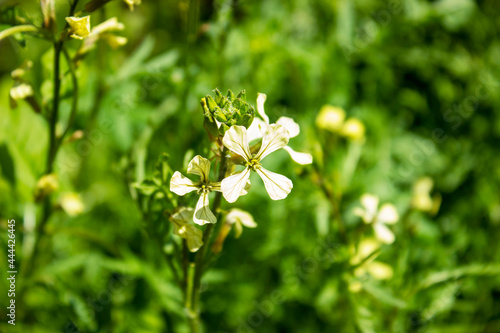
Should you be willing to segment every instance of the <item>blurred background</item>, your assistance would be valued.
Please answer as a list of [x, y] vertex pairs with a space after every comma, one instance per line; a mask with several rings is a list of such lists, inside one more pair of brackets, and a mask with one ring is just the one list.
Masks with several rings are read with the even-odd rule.
[[[215, 88], [237, 92], [246, 88], [247, 101], [254, 106], [258, 92], [267, 94], [266, 111], [273, 123], [281, 116], [292, 117], [301, 127], [301, 134], [290, 142], [295, 150], [313, 154], [314, 165], [296, 165], [284, 151], [277, 152], [263, 165], [292, 179], [295, 188], [285, 200], [271, 202], [259, 178], [252, 182], [252, 191], [233, 205], [224, 202], [222, 208], [238, 207], [252, 214], [259, 227], [245, 230], [240, 238], [228, 237], [223, 251], [202, 281], [202, 315], [205, 332], [500, 332], [500, 190], [500, 38], [500, 4], [495, 0], [292, 1], [227, 0], [127, 1], [114, 0], [89, 13], [88, 1], [79, 1], [75, 16], [90, 15], [91, 27], [115, 16], [125, 28], [112, 34], [128, 39], [99, 39], [92, 50], [81, 52], [82, 41], [74, 39], [64, 43], [73, 60], [78, 84], [78, 111], [53, 165], [58, 180], [51, 196], [54, 209], [45, 226], [45, 236], [37, 248], [35, 265], [23, 275], [23, 265], [32, 254], [43, 205], [36, 198], [50, 186], [39, 181], [45, 172], [49, 135], [47, 116], [53, 97], [53, 43], [32, 33], [18, 33], [0, 40], [0, 240], [1, 293], [0, 332], [188, 332], [181, 293], [163, 256], [177, 240], [170, 237], [155, 242], [154, 231], [169, 227], [169, 220], [160, 209], [150, 215], [134, 185], [152, 177], [159, 157], [166, 152], [171, 168], [185, 173], [187, 163], [195, 154], [210, 155], [210, 147], [204, 127], [200, 99]], [[364, 193], [376, 194], [382, 203], [393, 203], [399, 214], [399, 223], [389, 226], [396, 236], [392, 244], [375, 243], [372, 229], [354, 214]], [[19, 268], [16, 327], [6, 324], [7, 219], [16, 219], [16, 263]], [[40, 28], [44, 19], [38, 1], [0, 1], [0, 31], [19, 23], [19, 18]], [[62, 132], [70, 117], [73, 89], [69, 66], [62, 61], [60, 120], [55, 130]], [[67, 1], [55, 1], [56, 32], [62, 32], [69, 7]], [[338, 130], [335, 124], [344, 120], [355, 119], [355, 126]], [[14, 89], [23, 82], [32, 88], [29, 94]], [[20, 78], [11, 72], [19, 68], [27, 72]]]

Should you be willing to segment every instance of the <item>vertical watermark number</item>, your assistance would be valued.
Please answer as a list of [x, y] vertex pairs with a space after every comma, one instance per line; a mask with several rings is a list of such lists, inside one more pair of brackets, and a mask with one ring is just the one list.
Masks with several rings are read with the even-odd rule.
[[7, 280], [9, 281], [8, 298], [10, 300], [7, 307], [7, 316], [11, 319], [7, 322], [12, 325], [15, 325], [15, 302], [16, 280], [16, 276], [17, 272], [15, 262], [15, 220], [13, 219], [8, 221], [8, 229], [7, 227], [8, 235], [8, 261]]

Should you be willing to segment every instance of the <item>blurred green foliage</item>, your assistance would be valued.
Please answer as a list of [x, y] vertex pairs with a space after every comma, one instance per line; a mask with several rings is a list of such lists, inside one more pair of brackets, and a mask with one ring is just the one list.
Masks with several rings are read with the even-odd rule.
[[[90, 14], [92, 27], [115, 15], [125, 26], [126, 45], [114, 50], [102, 41], [78, 63], [79, 107], [70, 135], [83, 130], [83, 137], [64, 143], [54, 164], [60, 187], [52, 196], [56, 211], [45, 226], [47, 235], [36, 254], [36, 271], [23, 277], [23, 260], [33, 245], [33, 230], [42, 208], [33, 198], [37, 180], [44, 174], [49, 138], [46, 116], [53, 97], [53, 44], [28, 32], [0, 40], [0, 227], [7, 236], [7, 219], [17, 220], [17, 263], [19, 267], [16, 327], [7, 324], [4, 301], [0, 310], [1, 332], [188, 332], [181, 295], [163, 255], [172, 251], [173, 241], [164, 244], [160, 235], [171, 232], [161, 199], [152, 201], [159, 209], [148, 207], [148, 187], [136, 186], [153, 177], [160, 157], [166, 152], [171, 169], [184, 171], [194, 154], [210, 155], [200, 99], [215, 89], [246, 90], [246, 101], [253, 105], [258, 92], [267, 93], [266, 111], [273, 122], [281, 116], [291, 116], [302, 126], [293, 146], [314, 154], [314, 166], [296, 166], [283, 151], [264, 164], [293, 180], [294, 188], [286, 200], [270, 201], [261, 182], [253, 180], [250, 194], [239, 199], [236, 206], [253, 214], [259, 228], [246, 230], [239, 239], [229, 237], [220, 256], [203, 280], [202, 317], [206, 332], [500, 332], [500, 191], [500, 39], [498, 37], [500, 6], [495, 0], [398, 0], [383, 2], [369, 0], [217, 1], [144, 1], [131, 12], [125, 2], [114, 0]], [[363, 193], [373, 193], [396, 206], [401, 220], [391, 227], [397, 238], [392, 245], [382, 245], [376, 259], [392, 268], [392, 278], [379, 280], [369, 275], [355, 276], [350, 260], [361, 239], [372, 234], [353, 212]], [[321, 106], [328, 104], [344, 108], [348, 116], [360, 119], [366, 127], [365, 143], [355, 143], [316, 127], [315, 120]], [[28, 59], [34, 63], [27, 76], [43, 112], [37, 114], [25, 100], [12, 109], [8, 94], [13, 85], [10, 73]], [[43, 21], [38, 1], [1, 1], [0, 6], [0, 31], [12, 26], [17, 15], [40, 27]], [[435, 215], [411, 208], [413, 186], [420, 177], [433, 178], [433, 195], [443, 198]], [[72, 88], [68, 66], [62, 61], [61, 130], [70, 116]], [[77, 192], [85, 205], [84, 213], [71, 217], [57, 205], [64, 192]], [[1, 299], [7, 299], [6, 267], [7, 253], [6, 237], [0, 237]], [[56, 24], [61, 32], [68, 7], [66, 1], [56, 1]], [[75, 54], [82, 41], [66, 41], [70, 54]], [[189, 204], [189, 198], [178, 197], [179, 204]], [[85, 1], [80, 2], [76, 12], [84, 10]]]

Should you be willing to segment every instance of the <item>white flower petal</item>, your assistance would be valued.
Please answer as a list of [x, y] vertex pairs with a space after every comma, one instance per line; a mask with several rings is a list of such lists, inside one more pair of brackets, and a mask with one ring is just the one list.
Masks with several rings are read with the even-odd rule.
[[374, 195], [370, 194], [363, 194], [360, 201], [365, 209], [365, 216], [367, 220], [367, 222], [372, 222], [376, 215], [378, 207], [379, 201], [378, 197]]
[[257, 110], [259, 114], [266, 123], [269, 124], [269, 118], [266, 114], [264, 110], [264, 104], [267, 98], [266, 94], [260, 93], [258, 93], [257, 102]]
[[266, 189], [269, 195], [272, 200], [280, 200], [286, 198], [293, 188], [293, 184], [291, 180], [284, 176], [270, 171], [262, 167], [261, 167], [256, 170], [259, 175], [263, 181]]
[[247, 135], [249, 144], [251, 141], [262, 138], [268, 126], [268, 124], [264, 121], [259, 118], [254, 118], [254, 119], [251, 125], [247, 130]]
[[257, 227], [257, 225], [253, 218], [251, 214], [245, 211], [238, 209], [235, 208], [230, 210], [226, 217], [226, 222], [229, 224], [241, 223], [244, 226], [249, 228], [253, 228]]
[[397, 223], [399, 219], [399, 215], [396, 209], [393, 204], [387, 203], [382, 205], [377, 215], [377, 221], [382, 223], [391, 224]]
[[190, 161], [188, 165], [187, 172], [190, 174], [195, 174], [201, 177], [201, 182], [205, 183], [209, 178], [210, 168], [210, 161], [207, 159], [199, 155], [197, 155]]
[[290, 156], [295, 162], [299, 164], [304, 165], [312, 164], [313, 158], [311, 154], [298, 152], [294, 151], [291, 147], [285, 145], [284, 149], [288, 152]]
[[238, 155], [242, 157], [246, 160], [249, 161], [252, 157], [249, 146], [247, 135], [247, 131], [245, 127], [236, 125], [227, 130], [223, 138], [223, 143], [229, 150]]
[[243, 227], [241, 223], [237, 222], [234, 224], [235, 236], [236, 239], [240, 237], [243, 231]]
[[186, 239], [188, 248], [190, 252], [195, 252], [199, 250], [203, 244], [203, 232], [199, 229], [192, 225], [189, 224], [185, 226], [186, 232], [185, 231], [186, 237], [183, 237]]
[[195, 183], [186, 177], [182, 175], [179, 171], [176, 171], [171, 178], [170, 185], [170, 191], [177, 194], [178, 195], [182, 196], [193, 191], [197, 190], [198, 188]]
[[381, 223], [375, 223], [373, 226], [375, 234], [377, 239], [384, 243], [388, 244], [392, 244], [393, 243], [395, 239], [395, 235], [394, 234], [385, 224]]
[[99, 24], [92, 28], [91, 33], [93, 35], [94, 35], [106, 32], [124, 30], [125, 27], [123, 23], [118, 22], [118, 21], [117, 17], [113, 17]]
[[291, 138], [296, 137], [300, 132], [300, 127], [292, 118], [286, 117], [281, 117], [277, 120], [276, 124], [282, 125], [283, 126], [288, 130], [290, 137]]
[[370, 223], [369, 217], [367, 216], [366, 211], [364, 208], [359, 207], [355, 207], [353, 211], [353, 214], [360, 217], [365, 223]]
[[281, 125], [273, 124], [268, 126], [262, 140], [262, 144], [260, 149], [255, 158], [260, 161], [266, 156], [275, 151], [284, 147], [288, 144], [289, 138], [289, 134], [285, 127]]
[[209, 197], [208, 199], [209, 192], [204, 192], [204, 190], [201, 194], [196, 206], [195, 211], [193, 218], [194, 223], [199, 225], [203, 225], [209, 223], [216, 223], [217, 221], [216, 217], [212, 212], [209, 207]]
[[250, 175], [250, 168], [247, 167], [241, 172], [230, 176], [222, 180], [221, 185], [222, 192], [225, 199], [230, 203], [235, 202], [241, 194], [245, 188]]
[[241, 196], [247, 195], [249, 190], [250, 190], [251, 186], [251, 183], [249, 179], [248, 179], [240, 195]]
[[193, 217], [194, 211], [192, 208], [182, 207], [177, 213], [173, 214], [170, 218], [173, 224], [173, 233], [176, 235], [186, 239], [189, 251], [196, 252], [203, 244], [202, 238], [203, 236], [203, 232], [191, 223], [189, 223]]
[[188, 223], [193, 217], [194, 212], [193, 208], [187, 207], [181, 207], [179, 211], [173, 214], [170, 218], [173, 222], [180, 223]]

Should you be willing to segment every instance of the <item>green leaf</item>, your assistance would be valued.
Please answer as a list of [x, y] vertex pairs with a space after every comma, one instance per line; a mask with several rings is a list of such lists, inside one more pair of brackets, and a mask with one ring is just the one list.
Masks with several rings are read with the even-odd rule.
[[158, 183], [163, 184], [167, 184], [168, 180], [173, 173], [173, 171], [168, 162], [169, 157], [168, 154], [164, 153], [162, 154], [161, 154], [157, 162], [154, 174], [155, 181]]
[[155, 182], [154, 180], [147, 179], [140, 183], [134, 183], [133, 186], [135, 188], [145, 195], [152, 195], [157, 189], [158, 191], [158, 186]]
[[153, 50], [155, 42], [154, 38], [148, 35], [127, 61], [121, 66], [121, 70], [117, 73], [116, 77], [115, 82], [120, 82], [136, 74], [145, 70], [144, 61], [149, 57]]
[[366, 292], [370, 294], [379, 301], [398, 308], [406, 308], [407, 306], [406, 302], [393, 296], [389, 291], [382, 288], [381, 287], [369, 282], [365, 282], [367, 283], [363, 283], [363, 288]]

